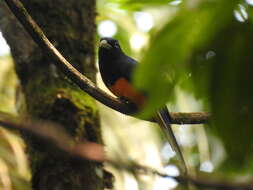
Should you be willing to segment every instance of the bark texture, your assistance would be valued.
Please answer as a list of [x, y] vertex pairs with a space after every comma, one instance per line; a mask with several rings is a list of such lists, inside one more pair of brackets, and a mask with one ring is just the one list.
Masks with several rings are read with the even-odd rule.
[[[0, 28], [10, 47], [15, 64], [16, 70], [25, 96], [26, 102], [27, 112], [34, 117], [49, 120], [63, 125], [68, 132], [77, 139], [85, 139], [91, 141], [102, 143], [101, 138], [97, 108], [93, 99], [78, 88], [59, 72], [51, 62], [31, 39], [14, 17], [3, 2], [0, 2]], [[27, 0], [22, 0], [28, 11], [55, 46], [78, 70], [94, 81], [96, 72], [94, 61], [94, 45], [95, 23], [95, 0], [43, 0], [35, 0], [31, 1]], [[59, 152], [52, 150], [54, 148], [48, 146], [37, 139], [33, 139], [28, 136], [24, 136], [26, 141], [31, 162], [33, 188], [37, 190], [62, 190], [66, 189], [71, 190], [85, 189], [90, 190], [94, 190], [103, 189], [102, 165], [90, 161], [84, 162], [72, 158]]]

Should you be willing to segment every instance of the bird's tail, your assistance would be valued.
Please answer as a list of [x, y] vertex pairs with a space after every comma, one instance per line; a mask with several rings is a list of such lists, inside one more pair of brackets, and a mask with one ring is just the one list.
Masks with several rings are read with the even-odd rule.
[[157, 121], [162, 130], [165, 134], [167, 139], [173, 150], [174, 150], [178, 157], [180, 161], [180, 165], [183, 172], [186, 177], [187, 175], [187, 168], [183, 155], [175, 137], [175, 136], [171, 127], [171, 117], [167, 108], [167, 107], [162, 109], [157, 112]]

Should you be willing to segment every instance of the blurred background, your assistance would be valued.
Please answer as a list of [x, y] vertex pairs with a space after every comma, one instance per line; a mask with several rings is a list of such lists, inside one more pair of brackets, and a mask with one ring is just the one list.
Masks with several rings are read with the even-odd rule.
[[[139, 61], [140, 65], [135, 74], [135, 85], [151, 94], [148, 104], [142, 115], [148, 116], [161, 105], [166, 104], [172, 112], [199, 112], [203, 111], [212, 113], [212, 121], [207, 125], [177, 125], [173, 126], [174, 131], [182, 150], [191, 175], [197, 177], [205, 177], [209, 179], [230, 180], [237, 182], [252, 182], [253, 140], [252, 112], [253, 106], [253, 76], [253, 36], [253, 0], [240, 0], [236, 1], [222, 0], [144, 0], [97, 0], [97, 41], [102, 37], [112, 37], [118, 39], [125, 53]], [[157, 125], [120, 114], [98, 103], [100, 110], [104, 141], [106, 145], [106, 151], [109, 157], [126, 163], [132, 161], [164, 172], [170, 175], [180, 175], [175, 154], [168, 143]], [[0, 128], [0, 187], [7, 190], [22, 186], [22, 189], [28, 189], [30, 175], [26, 157], [24, 151], [24, 145], [20, 137]], [[16, 114], [15, 100], [18, 84], [8, 47], [0, 32], [0, 110]], [[148, 189], [155, 190], [179, 189], [181, 188], [174, 179], [163, 178], [153, 175], [143, 175], [120, 170], [106, 164], [107, 169], [115, 175], [115, 189], [126, 190]], [[107, 91], [98, 73], [98, 85]]]

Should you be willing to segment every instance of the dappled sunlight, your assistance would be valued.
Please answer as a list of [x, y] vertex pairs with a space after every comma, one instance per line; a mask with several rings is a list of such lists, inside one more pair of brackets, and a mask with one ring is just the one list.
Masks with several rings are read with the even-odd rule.
[[138, 189], [138, 184], [136, 180], [133, 175], [126, 173], [123, 174], [125, 182], [124, 184], [125, 188], [124, 186], [125, 189], [138, 190], [139, 188]]
[[237, 21], [241, 22], [245, 22], [248, 18], [248, 14], [245, 7], [243, 5], [239, 4], [238, 7], [238, 9], [236, 10], [234, 10], [234, 15]]
[[1, 30], [0, 32], [0, 56], [6, 55], [10, 53], [10, 49], [8, 45], [2, 35]]
[[102, 37], [112, 37], [116, 34], [117, 30], [117, 26], [116, 25], [113, 21], [109, 20], [105, 20], [99, 23], [98, 24], [98, 34]]
[[253, 6], [253, 0], [246, 0], [246, 1], [248, 4]]
[[178, 5], [182, 3], [182, 0], [175, 0], [168, 3], [170, 5]]
[[136, 22], [136, 24], [139, 30], [143, 32], [147, 32], [151, 30], [154, 25], [154, 21], [153, 17], [150, 13], [146, 12], [135, 12], [134, 14], [134, 18]]
[[1, 95], [0, 110], [2, 111], [6, 111], [15, 113], [16, 111], [16, 104], [15, 106], [16, 100], [16, 95], [18, 95], [16, 89], [18, 83], [17, 81], [17, 77], [14, 70], [14, 67], [12, 58], [9, 56], [5, 55], [5, 56], [0, 57], [0, 97]]
[[160, 153], [162, 154], [160, 155], [163, 160], [163, 162], [167, 162], [172, 158], [176, 156], [176, 154], [173, 150], [171, 146], [168, 142], [165, 142], [165, 143], [162, 148]]
[[202, 162], [200, 166], [200, 171], [208, 172], [209, 173], [213, 171], [214, 167], [211, 161], [207, 160], [207, 161]]
[[[178, 186], [178, 182], [172, 178], [168, 178], [156, 177], [154, 186], [153, 190], [162, 190], [173, 189], [177, 187]], [[179, 176], [180, 173], [178, 168], [174, 165], [168, 165], [166, 166], [161, 170], [164, 172], [164, 173], [170, 176]]]
[[[155, 180], [154, 186], [153, 190], [164, 190], [173, 189], [177, 187], [178, 186], [178, 182], [174, 179], [172, 178], [168, 178], [156, 177]], [[170, 176], [179, 176], [180, 173], [178, 168], [174, 165], [166, 165], [162, 170], [164, 173]]]
[[142, 49], [141, 48], [147, 43], [147, 37], [145, 35], [136, 33], [132, 35], [130, 39], [130, 43], [131, 47], [134, 51], [138, 51]]

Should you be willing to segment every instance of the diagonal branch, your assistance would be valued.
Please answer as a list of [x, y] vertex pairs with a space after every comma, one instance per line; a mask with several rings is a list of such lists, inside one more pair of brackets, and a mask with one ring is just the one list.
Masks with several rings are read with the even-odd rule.
[[77, 142], [71, 136], [67, 134], [63, 127], [55, 123], [50, 122], [41, 120], [34, 120], [27, 116], [23, 116], [19, 117], [6, 113], [0, 111], [0, 126], [10, 130], [16, 130], [25, 134], [27, 134], [41, 141], [45, 144], [49, 145], [57, 150], [59, 150], [74, 157], [80, 157], [85, 160], [89, 160], [102, 162], [106, 160], [105, 159], [104, 149], [103, 145], [92, 142], [85, 141]]
[[[97, 100], [103, 104], [111, 108], [124, 114], [128, 114], [129, 115], [134, 113], [137, 111], [135, 107], [131, 105], [121, 101], [119, 99], [112, 96], [108, 94], [99, 88], [91, 81], [83, 75], [68, 62], [61, 54], [52, 44], [47, 38], [43, 32], [28, 13], [22, 4], [20, 0], [4, 0], [13, 13], [30, 35], [40, 48], [42, 48], [43, 52], [52, 59], [54, 64], [69, 78], [84, 91]], [[209, 114], [200, 112], [198, 113], [178, 113], [172, 114], [172, 123], [179, 124], [196, 124], [207, 123], [209, 119]]]
[[182, 176], [171, 176], [151, 168], [143, 166], [135, 165], [134, 167], [137, 169], [141, 170], [144, 174], [151, 173], [157, 175], [164, 178], [171, 178], [177, 181], [178, 183], [187, 185], [188, 183], [193, 185], [201, 189], [205, 188], [210, 189], [233, 190], [253, 190], [253, 185], [249, 183], [250, 184], [242, 183], [240, 184], [238, 183], [218, 181], [202, 179], [203, 178], [197, 178], [189, 176], [186, 177]]
[[97, 100], [106, 105], [120, 112], [126, 114], [131, 114], [134, 110], [130, 106], [111, 96], [106, 93], [100, 89], [91, 81], [83, 75], [69, 63], [53, 45], [48, 39], [40, 28], [28, 13], [22, 4], [20, 0], [4, 0], [7, 4], [16, 17], [31, 36], [40, 48], [41, 47], [45, 54], [49, 56], [50, 58], [54, 60], [54, 64], [67, 76], [84, 91], [86, 92]]

